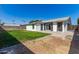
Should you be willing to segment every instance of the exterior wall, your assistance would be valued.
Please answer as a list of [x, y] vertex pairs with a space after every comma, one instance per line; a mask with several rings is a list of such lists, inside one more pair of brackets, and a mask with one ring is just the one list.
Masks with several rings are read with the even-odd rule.
[[34, 29], [31, 30], [36, 31], [37, 31], [36, 25], [34, 25]]
[[66, 21], [65, 22], [64, 21], [62, 25], [62, 29], [63, 31], [61, 32], [66, 32], [67, 30], [67, 21]]
[[55, 21], [53, 24], [53, 31], [56, 32], [57, 32], [57, 23]]
[[[41, 24], [36, 24], [35, 26], [34, 24], [34, 28], [33, 30], [32, 25], [28, 25], [26, 26], [26, 30], [35, 31], [41, 31]], [[62, 32], [68, 31], [67, 30], [67, 22], [63, 22], [62, 25]], [[53, 31], [56, 32], [57, 32], [57, 22], [53, 22]], [[44, 24], [43, 26], [43, 32], [44, 30]]]
[[39, 24], [35, 25], [34, 24], [34, 28], [33, 30], [32, 25], [28, 25], [26, 26], [26, 30], [35, 31], [40, 31], [41, 27], [41, 25]]
[[64, 31], [66, 32], [68, 28], [68, 26], [67, 22], [64, 22], [64, 29], [65, 27]]
[[[32, 25], [28, 25], [26, 26], [26, 30], [35, 31], [41, 31], [41, 24], [36, 24], [35, 23], [34, 28], [33, 30]], [[66, 32], [67, 30], [68, 24], [67, 26], [68, 21], [63, 21], [62, 26], [61, 24], [62, 28], [62, 32]], [[53, 32], [57, 32], [57, 22], [53, 22], [53, 26], [52, 24], [53, 28]], [[43, 32], [45, 27], [43, 23]]]
[[41, 31], [41, 24], [37, 24], [36, 27], [36, 31]]
[[65, 25], [66, 25], [63, 21], [62, 26], [62, 32], [66, 31], [65, 30]]
[[26, 28], [26, 30], [32, 30], [32, 26], [31, 25], [27, 25]]

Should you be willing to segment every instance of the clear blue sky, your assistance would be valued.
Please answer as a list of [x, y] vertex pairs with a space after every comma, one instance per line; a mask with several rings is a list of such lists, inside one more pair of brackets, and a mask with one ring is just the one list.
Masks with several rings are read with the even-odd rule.
[[6, 4], [4, 5], [0, 5], [0, 20], [1, 18], [2, 22], [9, 23], [13, 23], [11, 22], [15, 20], [15, 23], [19, 24], [23, 24], [24, 22], [23, 21], [25, 21], [25, 23], [27, 23], [32, 20], [35, 19], [33, 20], [37, 19], [41, 19], [45, 20], [57, 18], [63, 17], [70, 16], [72, 20], [72, 24], [76, 24], [76, 21], [79, 16], [79, 5], [75, 4], [77, 5], [73, 4], [75, 5], [71, 5], [67, 4], [69, 5], [61, 4], [62, 5], [56, 4], [18, 4], [20, 5], [16, 4], [14, 5], [10, 4]]

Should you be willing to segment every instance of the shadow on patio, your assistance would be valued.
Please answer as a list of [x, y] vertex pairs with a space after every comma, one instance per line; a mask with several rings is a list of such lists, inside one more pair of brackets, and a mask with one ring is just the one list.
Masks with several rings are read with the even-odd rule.
[[[15, 48], [18, 50], [14, 53], [13, 51], [14, 55], [15, 53], [20, 54], [33, 54], [33, 53], [30, 49], [26, 47], [19, 41], [5, 30], [0, 26], [0, 47], [0, 54], [5, 54], [6, 52], [6, 54], [11, 51], [12, 50], [14, 49], [11, 49], [10, 51], [10, 48], [8, 52], [7, 51], [5, 48], [19, 44], [20, 46]], [[1, 49], [3, 49], [5, 50], [1, 50]], [[19, 50], [20, 50], [20, 51], [19, 52]]]
[[73, 38], [71, 42], [70, 51], [69, 49], [69, 54], [79, 54], [79, 26], [77, 26], [74, 32]]

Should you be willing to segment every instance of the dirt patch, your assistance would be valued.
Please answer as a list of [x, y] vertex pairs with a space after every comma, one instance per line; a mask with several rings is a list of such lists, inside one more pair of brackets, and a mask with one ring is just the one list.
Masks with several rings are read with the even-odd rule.
[[53, 36], [49, 36], [41, 39], [29, 41], [22, 43], [29, 48], [32, 52], [39, 54], [53, 54], [51, 53], [56, 54], [63, 54], [61, 53], [65, 54], [68, 53], [70, 48], [70, 44], [71, 40], [63, 40], [62, 38]]
[[38, 54], [65, 54], [69, 53], [70, 46], [71, 44], [71, 40], [65, 39], [67, 40], [63, 40], [62, 38], [54, 36], [48, 35], [50, 36], [48, 36], [34, 40], [27, 41], [25, 42], [20, 42], [23, 44], [19, 44], [6, 48], [5, 48], [1, 50], [0, 50], [2, 53], [15, 54], [35, 54], [33, 53]]

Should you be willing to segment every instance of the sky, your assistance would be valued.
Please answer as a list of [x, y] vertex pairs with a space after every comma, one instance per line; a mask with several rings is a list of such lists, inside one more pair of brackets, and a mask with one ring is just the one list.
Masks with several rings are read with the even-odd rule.
[[12, 23], [21, 24], [25, 24], [32, 20], [39, 20], [37, 19], [42, 20], [46, 20], [58, 18], [70, 16], [71, 18], [72, 24], [76, 25], [78, 23], [76, 22], [78, 17], [79, 17], [79, 4], [0, 4], [0, 21], [6, 23]]

